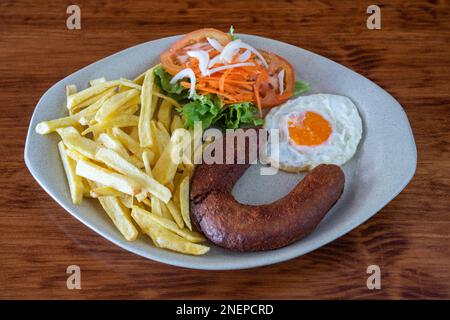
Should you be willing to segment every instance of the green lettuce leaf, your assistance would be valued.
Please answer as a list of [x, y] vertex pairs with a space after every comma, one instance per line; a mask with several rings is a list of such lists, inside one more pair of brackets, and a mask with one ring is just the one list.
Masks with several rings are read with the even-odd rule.
[[300, 80], [297, 80], [295, 83], [294, 89], [293, 92], [293, 96], [297, 96], [298, 95], [309, 91], [310, 90], [310, 86], [308, 82]]
[[232, 40], [236, 40], [237, 38], [234, 33], [234, 29], [233, 25], [231, 25], [228, 33], [230, 35], [231, 39]]
[[196, 94], [192, 97], [191, 101], [183, 105], [178, 110], [182, 115], [184, 119], [185, 123], [185, 127], [193, 128], [196, 121], [201, 121], [203, 129], [205, 129], [209, 127], [216, 122], [218, 118], [220, 118], [223, 107], [219, 97], [216, 95], [200, 95]]
[[252, 124], [258, 126], [263, 124], [263, 119], [259, 118], [258, 113], [256, 106], [252, 103], [248, 102], [243, 103], [228, 105], [222, 113], [221, 121], [227, 129], [237, 129], [243, 125], [247, 125]]
[[173, 84], [169, 83], [173, 76], [167, 72], [165, 70], [162, 66], [158, 66], [158, 67], [154, 69], [155, 82], [167, 95], [178, 101], [188, 98], [188, 89], [184, 88], [179, 82]]

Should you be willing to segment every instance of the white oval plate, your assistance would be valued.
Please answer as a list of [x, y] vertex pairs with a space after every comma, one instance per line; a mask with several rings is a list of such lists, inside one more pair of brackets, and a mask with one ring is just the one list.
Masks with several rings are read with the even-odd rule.
[[[343, 167], [346, 177], [345, 191], [340, 199], [313, 233], [301, 240], [281, 249], [252, 253], [236, 253], [213, 246], [206, 255], [198, 257], [179, 254], [154, 247], [146, 236], [142, 235], [134, 242], [127, 242], [117, 230], [97, 202], [87, 199], [79, 206], [74, 206], [71, 202], [65, 175], [57, 151], [58, 134], [40, 136], [33, 131], [38, 122], [68, 115], [64, 106], [66, 84], [76, 84], [78, 88], [85, 88], [89, 80], [104, 77], [108, 79], [133, 78], [158, 62], [159, 54], [180, 37], [178, 36], [152, 41], [129, 48], [92, 64], [74, 73], [55, 84], [39, 100], [30, 123], [25, 148], [25, 162], [31, 173], [44, 190], [77, 219], [110, 241], [127, 250], [147, 258], [169, 264], [188, 268], [218, 270], [251, 268], [276, 263], [297, 257], [316, 249], [338, 238], [364, 222], [389, 202], [408, 184], [415, 172], [417, 155], [415, 143], [408, 120], [400, 104], [389, 94], [371, 81], [343, 66], [321, 56], [288, 44], [265, 38], [248, 35], [238, 35], [245, 41], [257, 47], [279, 54], [291, 62], [299, 78], [309, 82], [314, 93], [330, 93], [348, 96], [357, 104], [364, 124], [363, 138], [354, 158]], [[251, 167], [237, 183], [234, 192], [238, 201], [255, 204], [270, 202], [288, 193], [304, 175], [280, 173], [275, 176], [258, 176], [258, 167]]]

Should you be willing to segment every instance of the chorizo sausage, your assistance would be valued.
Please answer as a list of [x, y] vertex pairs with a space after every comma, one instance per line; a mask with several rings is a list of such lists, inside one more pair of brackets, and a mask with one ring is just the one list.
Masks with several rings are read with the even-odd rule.
[[202, 164], [197, 167], [193, 177], [190, 195], [191, 219], [196, 227], [212, 242], [221, 247], [237, 251], [256, 251], [276, 249], [290, 244], [304, 237], [313, 231], [325, 215], [337, 201], [343, 192], [345, 178], [342, 169], [335, 165], [322, 164], [310, 171], [304, 179], [300, 181], [294, 189], [284, 197], [271, 204], [255, 206], [238, 203], [231, 194], [234, 185], [249, 166], [249, 164]]

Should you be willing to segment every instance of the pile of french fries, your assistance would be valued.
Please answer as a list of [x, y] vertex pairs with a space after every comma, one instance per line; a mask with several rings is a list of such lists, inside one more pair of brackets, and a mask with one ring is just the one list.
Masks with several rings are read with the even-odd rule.
[[207, 253], [210, 247], [200, 244], [206, 240], [202, 235], [192, 229], [189, 212], [189, 187], [194, 167], [191, 155], [186, 156], [186, 147], [192, 142], [190, 132], [183, 128], [182, 118], [172, 109], [178, 105], [176, 101], [160, 93], [158, 87], [154, 83], [153, 67], [133, 80], [121, 79], [108, 82], [103, 78], [90, 81], [88, 88], [78, 92], [74, 85], [66, 86], [67, 106], [69, 116], [39, 123], [36, 127], [36, 132], [40, 134], [58, 133], [62, 139], [58, 144], [58, 149], [67, 178], [71, 198], [74, 204], [80, 204], [84, 197], [96, 198], [122, 235], [129, 241], [135, 240], [139, 234], [138, 229], [150, 237], [155, 246], [191, 255], [201, 255]]

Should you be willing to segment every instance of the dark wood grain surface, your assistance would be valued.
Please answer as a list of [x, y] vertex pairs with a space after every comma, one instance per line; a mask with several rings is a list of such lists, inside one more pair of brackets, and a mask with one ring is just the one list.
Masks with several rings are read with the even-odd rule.
[[[450, 29], [449, 2], [441, 0], [419, 1], [376, 1], [381, 8], [382, 30], [366, 29], [366, 9], [373, 1], [159, 1], [73, 1], [81, 7], [81, 30], [66, 30], [68, 1], [20, 1], [0, 0], [0, 298], [173, 298], [177, 299], [202, 298], [450, 298]], [[39, 97], [55, 82], [94, 61], [136, 44], [209, 26], [225, 30], [233, 23], [238, 32], [259, 35], [290, 43], [325, 56], [347, 66], [374, 81], [393, 95], [405, 108], [415, 136], [418, 152], [418, 167], [414, 178], [402, 193], [370, 220], [334, 242], [305, 256], [272, 266], [242, 271], [197, 271], [173, 267], [144, 259], [122, 250], [96, 234], [66, 213], [37, 184], [26, 169], [23, 159], [24, 142], [29, 121]], [[80, 265], [82, 272], [82, 290], [66, 289], [66, 267], [73, 264]], [[366, 288], [366, 267], [375, 263], [381, 267], [382, 289], [371, 291]]]

